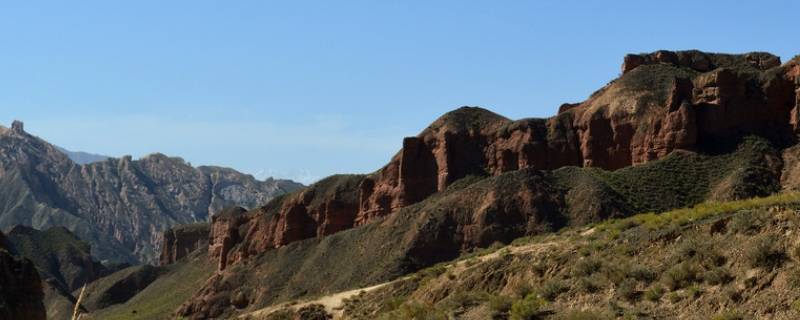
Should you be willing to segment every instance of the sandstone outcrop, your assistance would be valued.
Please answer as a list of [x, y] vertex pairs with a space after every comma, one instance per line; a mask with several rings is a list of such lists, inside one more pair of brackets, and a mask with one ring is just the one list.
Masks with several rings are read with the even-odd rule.
[[254, 208], [283, 193], [295, 190], [302, 186], [290, 181], [269, 179], [262, 181], [227, 168], [211, 167], [193, 167], [181, 159], [155, 154], [136, 160], [129, 156], [83, 165], [76, 164], [56, 147], [25, 132], [21, 122], [15, 122], [10, 129], [0, 130], [0, 186], [4, 191], [0, 198], [0, 228], [7, 231], [15, 225], [28, 225], [40, 230], [55, 226], [63, 226], [91, 244], [97, 257], [103, 260], [157, 263], [161, 246], [161, 232], [174, 225], [208, 221], [210, 215], [226, 207], [237, 205]]
[[181, 225], [171, 228], [164, 232], [160, 259], [159, 260], [160, 265], [167, 265], [173, 263], [199, 248], [203, 248], [207, 247], [209, 242], [210, 223], [196, 223], [198, 224]]
[[228, 209], [213, 217], [210, 238], [209, 255], [218, 259], [220, 271], [230, 264], [256, 254], [300, 240], [324, 236], [353, 227], [358, 209], [358, 186], [364, 177], [359, 175], [338, 175], [324, 179], [305, 189], [282, 197], [277, 201], [272, 201], [260, 208], [247, 212], [242, 208]]

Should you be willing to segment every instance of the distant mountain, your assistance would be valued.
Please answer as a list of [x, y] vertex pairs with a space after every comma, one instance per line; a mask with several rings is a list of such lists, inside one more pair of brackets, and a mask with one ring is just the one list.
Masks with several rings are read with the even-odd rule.
[[108, 156], [101, 155], [78, 151], [70, 151], [61, 147], [55, 146], [57, 150], [58, 150], [67, 155], [71, 160], [80, 165], [103, 161], [104, 161], [112, 157]]
[[154, 153], [136, 161], [129, 156], [81, 165], [77, 164], [58, 148], [37, 137], [26, 133], [21, 122], [15, 121], [10, 128], [0, 127], [0, 226], [6, 232], [16, 225], [31, 226], [40, 230], [55, 226], [63, 226], [91, 245], [93, 255], [101, 259], [119, 262], [157, 262], [162, 232], [173, 225], [207, 221], [210, 215], [226, 207], [235, 206], [255, 207], [264, 204], [276, 196], [300, 188], [301, 184], [286, 180], [269, 179], [262, 181], [228, 168], [206, 166], [194, 168], [181, 159]]

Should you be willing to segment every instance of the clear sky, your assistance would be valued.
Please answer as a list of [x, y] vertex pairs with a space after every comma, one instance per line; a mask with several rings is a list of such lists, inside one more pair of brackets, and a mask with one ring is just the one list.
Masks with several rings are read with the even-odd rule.
[[511, 118], [542, 117], [554, 114], [561, 103], [580, 101], [618, 75], [624, 53], [661, 50], [697, 49], [721, 52], [770, 51], [786, 60], [799, 53], [799, 1], [289, 1], [136, 1], [5, 1], [0, 4], [0, 121], [7, 127], [14, 118], [24, 120], [28, 131], [69, 149], [119, 156], [129, 154], [138, 157], [156, 151], [185, 158], [195, 164], [213, 164], [227, 166], [262, 177], [272, 175], [308, 182], [333, 173], [371, 172], [381, 167], [401, 147], [402, 137], [416, 134], [442, 113], [463, 105], [479, 105]]

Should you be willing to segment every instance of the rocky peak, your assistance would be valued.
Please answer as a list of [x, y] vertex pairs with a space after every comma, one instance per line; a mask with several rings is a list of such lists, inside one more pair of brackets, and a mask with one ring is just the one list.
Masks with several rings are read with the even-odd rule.
[[24, 123], [18, 120], [14, 120], [12, 123], [11, 129], [15, 132], [20, 133], [24, 132]]

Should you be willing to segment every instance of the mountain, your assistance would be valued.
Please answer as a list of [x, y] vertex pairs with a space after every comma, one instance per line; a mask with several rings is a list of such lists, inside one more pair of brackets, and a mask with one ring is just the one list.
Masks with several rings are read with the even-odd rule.
[[14, 255], [15, 251], [13, 247], [1, 232], [0, 235], [0, 319], [21, 319], [42, 320], [46, 319], [46, 311], [43, 303], [44, 295], [39, 275], [33, 263], [29, 260], [23, 258], [19, 258]]
[[269, 179], [262, 181], [227, 168], [203, 166], [194, 168], [181, 159], [155, 153], [135, 161], [129, 156], [82, 165], [76, 164], [56, 147], [24, 131], [23, 123], [17, 121], [9, 128], [0, 127], [0, 199], [0, 228], [6, 231], [17, 225], [26, 225], [40, 230], [55, 226], [63, 226], [91, 245], [93, 255], [103, 260], [134, 263], [143, 262], [154, 263], [158, 258], [162, 232], [173, 225], [207, 221], [210, 215], [226, 207], [236, 205], [255, 207], [280, 194], [300, 188], [300, 184], [285, 180]]
[[96, 162], [104, 161], [112, 157], [107, 156], [78, 151], [70, 151], [66, 149], [56, 146], [57, 149], [63, 153], [74, 162], [80, 165]]
[[209, 257], [219, 268], [201, 290], [179, 308], [177, 315], [194, 319], [231, 316], [283, 301], [378, 284], [496, 243], [509, 243], [515, 238], [538, 235], [644, 212], [661, 212], [711, 201], [726, 201], [763, 196], [797, 188], [795, 173], [800, 87], [798, 58], [782, 65], [778, 56], [760, 52], [737, 55], [704, 53], [698, 51], [660, 52], [625, 56], [621, 76], [591, 95], [585, 102], [562, 105], [553, 118], [511, 120], [481, 108], [465, 107], [443, 115], [417, 136], [404, 139], [402, 148], [385, 167], [370, 175], [337, 175], [290, 194], [276, 198], [261, 208], [227, 210], [212, 217], [209, 238]]
[[737, 318], [737, 305], [749, 315], [797, 318], [796, 295], [787, 291], [794, 281], [794, 209], [800, 206], [796, 192], [800, 190], [800, 146], [796, 137], [800, 130], [800, 57], [783, 64], [777, 56], [760, 52], [737, 55], [684, 51], [626, 55], [621, 75], [580, 103], [564, 104], [552, 118], [512, 120], [479, 107], [463, 107], [445, 114], [415, 136], [403, 139], [403, 147], [381, 170], [365, 175], [334, 175], [249, 209], [233, 206], [207, 213], [206, 220], [164, 230], [159, 267], [124, 269], [94, 282], [86, 305], [87, 319], [196, 319], [245, 317], [263, 319], [328, 319], [331, 313], [355, 319], [448, 319], [535, 319], [641, 317], [664, 315]]

